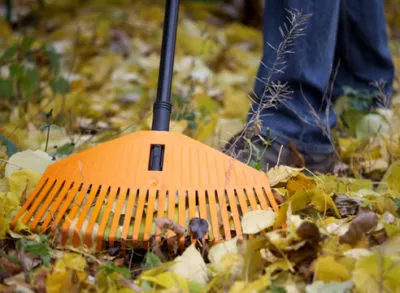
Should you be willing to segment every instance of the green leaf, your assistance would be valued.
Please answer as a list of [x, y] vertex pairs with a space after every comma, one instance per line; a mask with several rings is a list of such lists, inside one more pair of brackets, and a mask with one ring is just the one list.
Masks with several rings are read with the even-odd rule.
[[31, 48], [31, 47], [35, 40], [33, 37], [28, 37], [30, 36], [26, 37], [25, 37], [22, 42], [21, 47], [21, 52], [23, 55], [27, 53]]
[[53, 45], [49, 44], [46, 44], [43, 49], [43, 51], [45, 55], [49, 60], [51, 65], [52, 70], [56, 73], [58, 73], [60, 69], [60, 57], [57, 53], [56, 50]]
[[0, 97], [3, 98], [9, 98], [13, 96], [13, 84], [11, 79], [0, 79]]
[[106, 274], [106, 275], [110, 275], [115, 272], [122, 274], [126, 279], [130, 279], [131, 278], [131, 274], [129, 269], [125, 267], [120, 267], [116, 266], [113, 262], [109, 262], [99, 266], [97, 270], [99, 271], [103, 269]]
[[73, 152], [75, 148], [75, 144], [73, 143], [66, 143], [61, 146], [57, 148], [56, 154], [62, 155], [66, 155], [67, 156], [73, 153]]
[[39, 242], [24, 239], [24, 238], [19, 242], [18, 242], [17, 246], [19, 250], [23, 249], [25, 252], [29, 253], [32, 257], [37, 258], [41, 258], [43, 262], [45, 265], [49, 264], [50, 260], [51, 260], [50, 253], [50, 248], [49, 244], [48, 239], [46, 236], [42, 235], [39, 238]]
[[203, 292], [204, 286], [204, 285], [191, 281], [188, 281], [189, 292], [192, 293], [198, 293]]
[[0, 62], [4, 62], [7, 61], [16, 55], [16, 54], [18, 50], [18, 45], [16, 44], [6, 49], [3, 54], [0, 58]]
[[22, 75], [23, 77], [23, 67], [19, 64], [15, 63], [10, 66], [10, 77], [13, 78], [21, 78]]
[[21, 86], [24, 93], [29, 99], [31, 95], [37, 92], [40, 88], [40, 77], [37, 68], [33, 68], [31, 69], [27, 69], [24, 74], [23, 78], [21, 80]]
[[145, 256], [145, 263], [143, 267], [144, 270], [150, 269], [156, 267], [162, 263], [160, 258], [156, 255], [154, 253], [148, 252]]
[[253, 160], [252, 159], [249, 163], [249, 167], [250, 166], [257, 170], [261, 170], [262, 168], [262, 166], [260, 162], [257, 162]]
[[52, 89], [55, 94], [58, 93], [62, 95], [63, 95], [69, 92], [70, 90], [70, 83], [64, 78], [60, 76], [50, 81], [50, 85]]

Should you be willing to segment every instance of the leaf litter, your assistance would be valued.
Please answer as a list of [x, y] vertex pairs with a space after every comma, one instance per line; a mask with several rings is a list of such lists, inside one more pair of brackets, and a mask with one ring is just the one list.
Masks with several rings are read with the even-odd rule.
[[[89, 247], [59, 249], [55, 238], [27, 232], [21, 222], [13, 232], [8, 228], [12, 217], [36, 185], [44, 168], [56, 160], [117, 136], [150, 127], [152, 102], [156, 92], [163, 8], [156, 4], [149, 5], [139, 1], [118, 1], [75, 2], [59, 1], [49, 4], [39, 13], [33, 10], [38, 25], [28, 27], [34, 38], [24, 37], [20, 31], [11, 32], [2, 19], [1, 66], [1, 85], [0, 118], [0, 290], [6, 292], [142, 292], [146, 291], [187, 292], [399, 292], [400, 202], [400, 99], [395, 95], [392, 110], [365, 111], [366, 94], [348, 89], [340, 102], [337, 148], [341, 158], [335, 175], [305, 175], [303, 169], [278, 166], [267, 172], [274, 193], [281, 203], [279, 212], [251, 210], [242, 216], [244, 239], [235, 238], [209, 247], [202, 240], [209, 231], [207, 220], [196, 217], [182, 227], [173, 220], [157, 218], [151, 230], [170, 230], [176, 236], [185, 236], [185, 250], [179, 251], [178, 237], [172, 240], [176, 253], [166, 255], [163, 246], [153, 247], [148, 251], [128, 251], [125, 255], [118, 248], [102, 253], [95, 253]], [[247, 93], [252, 84], [262, 51], [261, 31], [241, 24], [214, 20], [219, 18], [215, 4], [190, 2], [182, 4], [173, 90], [174, 112], [171, 123], [171, 130], [184, 133], [217, 148], [221, 146], [244, 125], [249, 103]], [[13, 89], [20, 82], [23, 97], [15, 95]], [[16, 63], [17, 54], [26, 54], [26, 61], [22, 55]], [[395, 63], [399, 64], [399, 57], [394, 55]]]

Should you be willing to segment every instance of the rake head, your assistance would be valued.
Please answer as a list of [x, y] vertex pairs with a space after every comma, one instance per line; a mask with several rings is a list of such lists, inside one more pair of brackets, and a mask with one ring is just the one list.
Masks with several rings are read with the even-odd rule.
[[[139, 131], [97, 146], [50, 165], [45, 172], [37, 187], [29, 196], [12, 222], [14, 228], [19, 220], [34, 232], [57, 234], [61, 237], [61, 245], [85, 246], [99, 250], [117, 245], [123, 247], [148, 247], [151, 238], [160, 239], [161, 231], [154, 223], [155, 217], [171, 219], [184, 227], [193, 217], [200, 217], [210, 222], [209, 240], [215, 242], [230, 239], [234, 236], [242, 237], [240, 217], [250, 210], [273, 208], [276, 212], [278, 208], [270, 189], [266, 175], [208, 146], [181, 134], [162, 131]], [[164, 160], [161, 171], [149, 170], [149, 150], [155, 145], [162, 147]], [[175, 236], [173, 232], [169, 231], [167, 237]]]

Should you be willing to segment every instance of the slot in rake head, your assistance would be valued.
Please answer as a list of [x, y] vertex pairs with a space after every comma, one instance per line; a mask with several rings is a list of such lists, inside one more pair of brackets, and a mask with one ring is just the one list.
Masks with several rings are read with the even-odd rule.
[[[241, 237], [242, 233], [240, 217], [249, 210], [268, 209], [279, 210], [271, 191], [266, 175], [208, 146], [181, 134], [161, 131], [139, 131], [97, 146], [55, 163], [48, 167], [38, 185], [28, 198], [12, 222], [14, 228], [19, 220], [29, 227], [31, 231], [45, 233], [60, 233], [62, 245], [85, 246], [102, 250], [107, 246], [113, 247], [119, 242], [123, 248], [130, 247], [148, 247], [151, 237], [155, 236], [159, 241], [161, 230], [155, 226], [154, 219], [157, 217], [170, 219], [186, 227], [191, 218], [198, 217], [206, 219], [210, 224], [209, 238], [214, 242], [231, 239], [235, 235]], [[153, 145], [161, 145], [164, 151], [164, 162], [161, 171], [149, 171], [149, 158], [150, 150]], [[175, 236], [173, 232], [169, 230], [167, 237]]]

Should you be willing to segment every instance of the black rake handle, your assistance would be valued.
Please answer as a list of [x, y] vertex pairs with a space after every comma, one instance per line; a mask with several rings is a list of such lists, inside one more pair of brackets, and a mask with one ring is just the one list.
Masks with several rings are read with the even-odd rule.
[[171, 110], [172, 107], [170, 102], [171, 98], [171, 89], [173, 70], [176, 39], [177, 28], [179, 7], [179, 0], [166, 0], [166, 5], [164, 19], [162, 43], [160, 63], [158, 82], [157, 97], [153, 107], [153, 115], [152, 130], [164, 131], [168, 131], [169, 129]]

